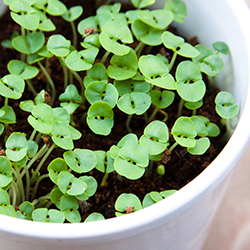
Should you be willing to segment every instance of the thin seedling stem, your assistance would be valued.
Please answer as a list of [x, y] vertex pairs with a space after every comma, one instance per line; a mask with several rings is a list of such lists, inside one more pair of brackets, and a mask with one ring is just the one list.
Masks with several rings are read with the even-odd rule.
[[177, 116], [180, 117], [181, 116], [184, 104], [185, 101], [182, 99], [181, 99], [179, 104]]

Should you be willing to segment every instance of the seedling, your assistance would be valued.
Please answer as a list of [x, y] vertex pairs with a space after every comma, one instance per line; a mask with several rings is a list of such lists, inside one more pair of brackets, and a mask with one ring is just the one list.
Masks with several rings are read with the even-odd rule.
[[[164, 181], [171, 160], [171, 156], [178, 147], [184, 147], [181, 154], [176, 152], [179, 158], [186, 154], [202, 155], [210, 148], [210, 138], [218, 136], [221, 132], [219, 124], [213, 123], [211, 118], [201, 115], [206, 91], [213, 87], [204, 78], [209, 78], [210, 82], [222, 70], [224, 63], [221, 55], [229, 55], [229, 47], [223, 42], [214, 42], [211, 49], [201, 44], [193, 46], [182, 37], [171, 32], [169, 27], [172, 21], [183, 22], [187, 12], [186, 4], [181, 0], [168, 0], [163, 9], [151, 10], [145, 8], [155, 3], [155, 0], [131, 0], [132, 9], [124, 12], [120, 3], [97, 6], [96, 14], [82, 19], [83, 6], [74, 6], [68, 9], [61, 1], [55, 0], [3, 0], [9, 6], [11, 18], [20, 26], [20, 32], [14, 32], [11, 38], [0, 43], [18, 54], [7, 64], [8, 74], [0, 77], [0, 135], [3, 139], [0, 148], [0, 213], [6, 215], [27, 220], [60, 223], [67, 222], [96, 221], [106, 219], [100, 212], [84, 212], [92, 207], [93, 199], [101, 199], [100, 192], [113, 185], [112, 181], [118, 179], [122, 186], [135, 180], [142, 181], [150, 176]], [[119, 192], [114, 205], [116, 216], [132, 213], [161, 201], [177, 191], [161, 189], [144, 194], [142, 202], [135, 194]], [[239, 108], [229, 92], [220, 91], [215, 98], [215, 109], [226, 125], [227, 129], [231, 130], [229, 120], [237, 115]], [[73, 38], [58, 33], [49, 16], [56, 16], [70, 23]], [[98, 140], [104, 136], [108, 146], [104, 149], [92, 150], [89, 146], [90, 133]], [[18, 130], [20, 115], [15, 113], [19, 108], [27, 113], [26, 132]], [[39, 189], [45, 180], [51, 183], [51, 190], [39, 197]], [[55, 78], [52, 64], [57, 62], [57, 71], [61, 71], [64, 78], [61, 83]], [[123, 135], [115, 135], [112, 128], [119, 128]], [[77, 41], [78, 32], [82, 37], [81, 41]], [[171, 110], [177, 110], [176, 114], [169, 115]], [[80, 19], [77, 28], [74, 21]]]

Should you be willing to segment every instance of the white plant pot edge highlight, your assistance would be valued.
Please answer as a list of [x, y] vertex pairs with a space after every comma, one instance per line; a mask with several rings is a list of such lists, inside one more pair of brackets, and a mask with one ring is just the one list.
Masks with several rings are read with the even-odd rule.
[[[193, 239], [187, 239], [192, 234], [192, 226], [185, 231], [187, 235], [182, 239], [164, 239], [163, 229], [170, 235], [174, 234], [178, 235], [178, 230], [189, 222], [188, 217], [197, 216], [195, 223], [199, 223], [198, 219], [206, 217], [204, 221], [210, 222], [213, 215], [222, 198], [225, 188], [225, 180], [244, 152], [248, 144], [250, 136], [249, 122], [250, 106], [250, 93], [249, 89], [250, 77], [248, 70], [250, 66], [250, 35], [248, 31], [250, 20], [249, 9], [243, 0], [236, 1], [232, 0], [211, 0], [207, 3], [199, 0], [185, 0], [188, 7], [194, 2], [197, 9], [204, 9], [211, 13], [211, 5], [215, 7], [214, 18], [217, 18], [219, 9], [222, 16], [218, 24], [218, 30], [214, 20], [210, 20], [215, 33], [215, 37], [206, 39], [206, 32], [196, 33], [195, 26], [192, 31], [188, 30], [188, 35], [197, 35], [201, 42], [208, 46], [213, 42], [220, 40], [227, 42], [232, 52], [231, 57], [235, 74], [231, 80], [242, 86], [242, 90], [233, 86], [229, 90], [234, 92], [237, 102], [242, 104], [240, 112], [240, 118], [236, 130], [224, 149], [212, 163], [196, 178], [172, 196], [156, 204], [135, 213], [120, 217], [98, 222], [60, 225], [26, 221], [0, 215], [0, 242], [4, 250], [13, 249], [19, 245], [19, 249], [51, 249], [78, 249], [97, 250], [102, 249], [119, 250], [128, 249], [135, 250], [146, 249], [192, 250], [200, 248], [206, 236], [192, 244]], [[210, 212], [196, 215], [192, 211], [193, 207], [204, 207], [204, 201], [207, 197], [212, 201], [210, 205]], [[221, 34], [223, 19], [230, 20], [224, 25], [225, 30], [231, 30], [241, 37], [234, 35], [230, 40], [228, 34]], [[197, 26], [201, 25], [199, 18], [203, 17], [205, 12], [195, 16], [194, 8], [189, 8], [189, 15], [196, 20]], [[155, 237], [159, 242], [159, 246], [155, 243], [154, 248], [150, 248], [150, 241], [156, 242]], [[218, 78], [218, 82], [223, 81], [225, 77], [222, 72]], [[142, 235], [148, 232], [152, 235], [152, 240]], [[161, 248], [160, 243], [164, 243], [169, 248]], [[217, 192], [221, 194], [219, 198], [214, 198]], [[230, 62], [226, 62], [225, 72]], [[154, 231], [161, 234], [155, 236]], [[164, 2], [157, 0], [157, 4]], [[183, 218], [183, 223], [178, 218]], [[181, 245], [186, 240], [186, 245]], [[220, 88], [224, 89], [223, 83]], [[227, 39], [220, 38], [224, 36]], [[141, 244], [136, 246], [137, 242]], [[21, 247], [26, 245], [26, 248]]]

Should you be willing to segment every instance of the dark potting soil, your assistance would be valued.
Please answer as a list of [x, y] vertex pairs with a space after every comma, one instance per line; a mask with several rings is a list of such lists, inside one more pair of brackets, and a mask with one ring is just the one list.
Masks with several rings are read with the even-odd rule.
[[[80, 209], [83, 221], [91, 212], [98, 212], [102, 214], [107, 218], [115, 216], [114, 204], [118, 196], [122, 193], [134, 193], [142, 200], [146, 194], [152, 191], [161, 191], [171, 189], [180, 189], [195, 178], [198, 175], [210, 164], [223, 148], [222, 136], [221, 135], [216, 138], [210, 138], [211, 145], [205, 154], [198, 156], [189, 154], [185, 148], [177, 146], [171, 155], [167, 149], [162, 156], [162, 160], [155, 165], [153, 171], [138, 180], [133, 181], [123, 178], [122, 182], [118, 180], [115, 172], [110, 174], [104, 187], [99, 187], [95, 195], [86, 202], [81, 202]], [[94, 150], [109, 150], [110, 147], [118, 142], [127, 132], [125, 124], [127, 118], [126, 114], [121, 114], [115, 107], [115, 124], [110, 135], [106, 137], [94, 134], [88, 127], [84, 119], [81, 118], [85, 110], [79, 108], [74, 115], [74, 120], [76, 124], [76, 128], [82, 133], [82, 138], [74, 142], [75, 148], [84, 148]], [[15, 111], [17, 118], [17, 123], [8, 127], [0, 138], [0, 145], [4, 150], [4, 135], [12, 132], [22, 132], [26, 133], [28, 138], [33, 129], [27, 122], [28, 113], [23, 111], [19, 107], [19, 101], [9, 100], [9, 105], [11, 105]], [[211, 122], [215, 123], [223, 130], [221, 126], [220, 119], [215, 112], [214, 99], [219, 89], [209, 87], [206, 77], [204, 75], [204, 80], [207, 84], [207, 90], [204, 100], [204, 105], [197, 112], [198, 115], [202, 115], [208, 117]], [[12, 21], [8, 11], [0, 20], [0, 42], [6, 39], [10, 39], [14, 31], [20, 32], [19, 26]], [[50, 58], [50, 72], [56, 85], [57, 93], [57, 98], [63, 91], [63, 76], [62, 69], [56, 58]], [[12, 50], [0, 46], [0, 76], [8, 75], [7, 64], [11, 59], [19, 59], [19, 54]], [[95, 15], [95, 10], [93, 4], [94, 0], [65, 0], [64, 2], [68, 8], [75, 5], [82, 5], [84, 9], [83, 18], [90, 15]], [[51, 17], [54, 23], [59, 28], [53, 33], [61, 33], [68, 39], [72, 38], [70, 25], [61, 18]], [[132, 131], [140, 137], [145, 126], [143, 116], [133, 116], [131, 125]], [[179, 101], [176, 97], [175, 104], [165, 110], [168, 114], [168, 119], [166, 123], [170, 131], [177, 116], [178, 103]], [[45, 195], [51, 191], [54, 185], [47, 177], [40, 183], [37, 197]], [[37, 92], [46, 88], [46, 79], [41, 71], [36, 79], [32, 79], [32, 83]], [[59, 148], [55, 148], [41, 170], [41, 174], [46, 173], [49, 162], [58, 157], [62, 157], [63, 150]], [[160, 164], [165, 165], [166, 173], [160, 179], [156, 172], [156, 167]], [[94, 170], [87, 174], [93, 175], [100, 185], [104, 173]], [[21, 99], [22, 100], [35, 99], [27, 87]], [[159, 46], [155, 52], [160, 52], [170, 58], [172, 53], [163, 48], [163, 46]], [[191, 110], [183, 109], [183, 115], [188, 116], [192, 115]], [[187, 40], [194, 45], [198, 42], [194, 37]], [[159, 112], [156, 118], [162, 121], [163, 117]], [[0, 107], [2, 107], [4, 100], [0, 95]], [[176, 66], [183, 59], [178, 56]], [[174, 140], [170, 136], [170, 143], [173, 144]], [[60, 106], [60, 102], [56, 102], [54, 106]], [[75, 78], [74, 84], [78, 87], [78, 83]], [[176, 32], [175, 28], [171, 27], [171, 31]], [[85, 73], [81, 73], [81, 77], [85, 77]], [[77, 38], [81, 41], [81, 35]], [[48, 36], [52, 33], [45, 33]], [[151, 114], [152, 110], [147, 112]], [[175, 66], [172, 73], [174, 74]]]

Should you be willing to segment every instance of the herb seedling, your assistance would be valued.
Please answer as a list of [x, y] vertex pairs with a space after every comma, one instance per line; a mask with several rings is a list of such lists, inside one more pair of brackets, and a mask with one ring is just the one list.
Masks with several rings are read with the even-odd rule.
[[[182, 0], [167, 0], [163, 9], [151, 10], [145, 8], [155, 3], [155, 0], [130, 0], [134, 9], [122, 12], [122, 3], [98, 6], [95, 16], [81, 18], [83, 11], [82, 6], [74, 6], [68, 9], [60, 0], [31, 0], [27, 1], [5, 0], [10, 10], [11, 17], [20, 27], [20, 32], [14, 32], [10, 40], [2, 41], [2, 45], [20, 54], [19, 59], [13, 59], [7, 64], [8, 74], [0, 77], [0, 135], [3, 139], [0, 158], [0, 214], [33, 221], [61, 223], [66, 222], [96, 221], [106, 219], [103, 215], [97, 212], [90, 212], [85, 215], [82, 208], [89, 208], [93, 199], [100, 196], [99, 192], [111, 185], [114, 176], [124, 185], [125, 177], [130, 182], [137, 180], [142, 181], [151, 175], [163, 180], [166, 175], [171, 153], [179, 147], [183, 147], [183, 154], [202, 155], [210, 148], [210, 137], [218, 137], [221, 128], [207, 117], [200, 115], [207, 87], [204, 78], [205, 73], [213, 84], [216, 75], [223, 69], [224, 63], [221, 56], [229, 54], [229, 47], [223, 42], [214, 42], [211, 49], [201, 44], [193, 46], [182, 37], [172, 33], [169, 28], [172, 21], [183, 22], [187, 14], [187, 8]], [[176, 192], [176, 190], [152, 191], [140, 201], [141, 194], [123, 193], [117, 198], [114, 206], [116, 216], [132, 213], [160, 201]], [[220, 91], [215, 98], [215, 109], [230, 131], [229, 120], [237, 115], [239, 108], [229, 92]], [[107, 135], [107, 149], [90, 150], [86, 139], [91, 132], [99, 138]], [[50, 16], [56, 16], [70, 23], [72, 34], [70, 38], [58, 33]], [[27, 114], [27, 127], [34, 132], [11, 131], [11, 125], [19, 123], [20, 116], [15, 114], [18, 107]], [[50, 182], [53, 186], [49, 192], [39, 197], [38, 190], [45, 180]], [[52, 69], [53, 62], [57, 62], [64, 78], [62, 82], [57, 80]], [[120, 126], [123, 132], [127, 129], [128, 133], [123, 135], [114, 135], [113, 130], [115, 126]], [[117, 115], [124, 117], [124, 124], [117, 124]], [[177, 114], [169, 115], [171, 109], [177, 110]], [[101, 178], [94, 177], [97, 172], [101, 172]], [[20, 101], [19, 105], [11, 106], [13, 102]], [[81, 139], [85, 147], [78, 147]], [[82, 36], [80, 43], [77, 32]], [[80, 19], [76, 27], [76, 19]], [[61, 156], [56, 156], [56, 150]]]

